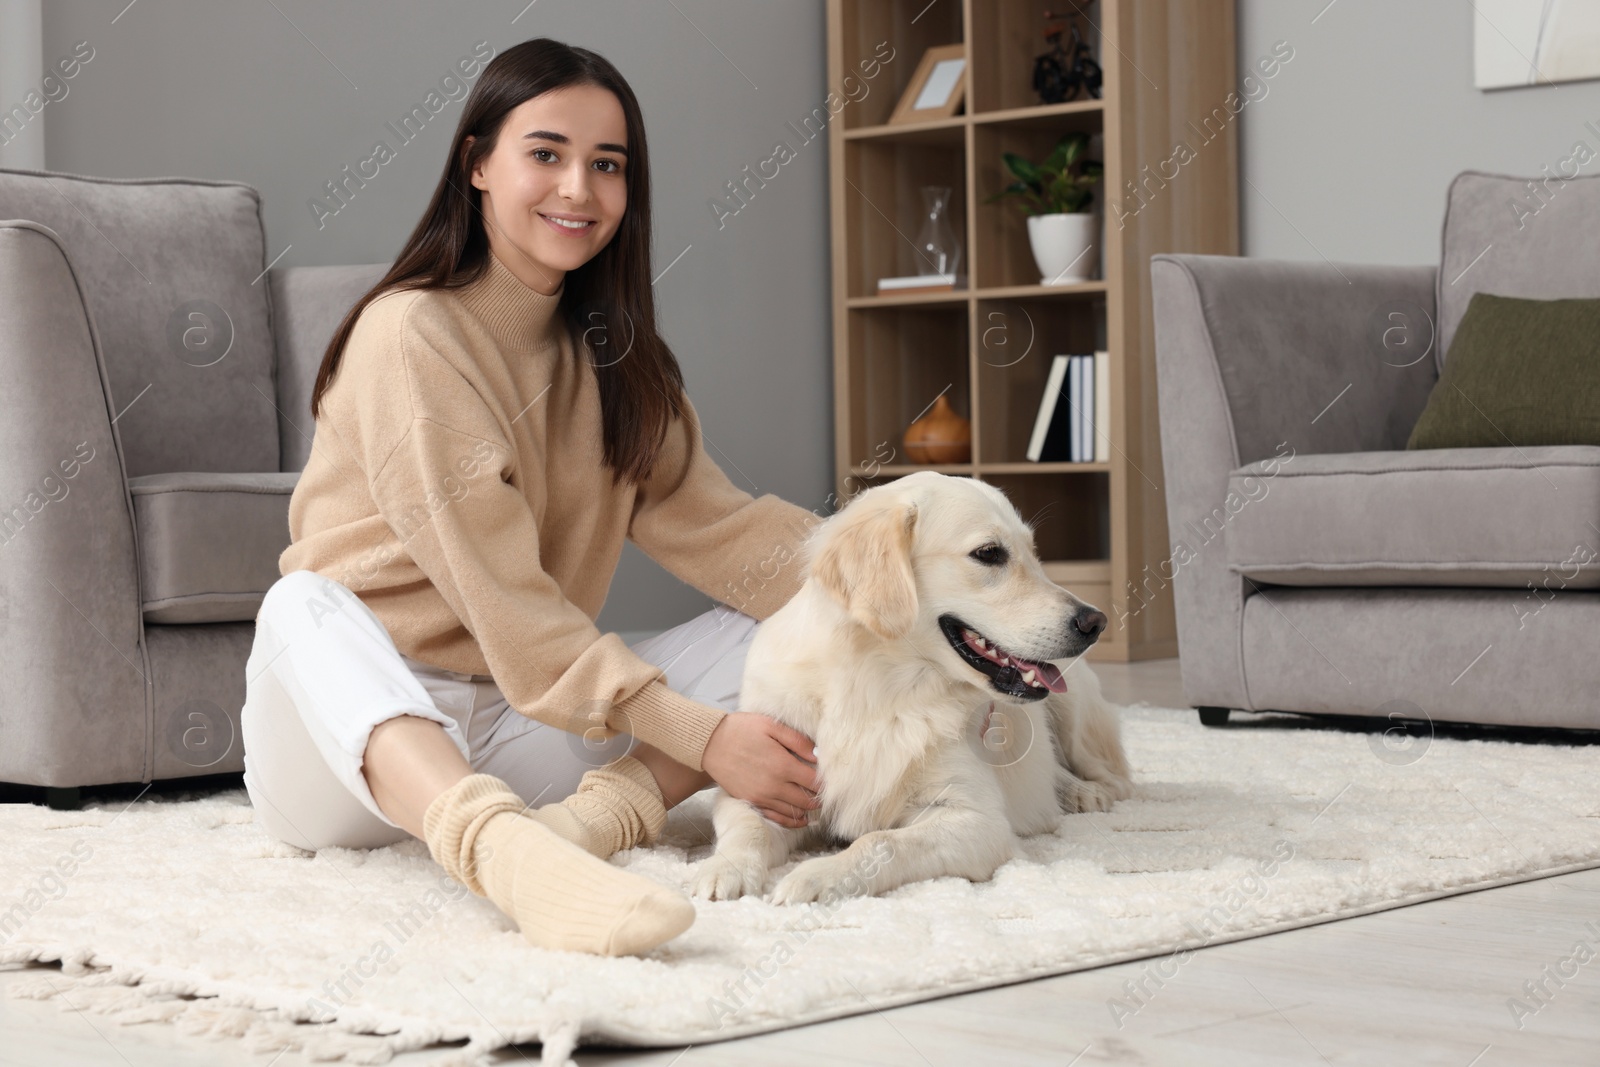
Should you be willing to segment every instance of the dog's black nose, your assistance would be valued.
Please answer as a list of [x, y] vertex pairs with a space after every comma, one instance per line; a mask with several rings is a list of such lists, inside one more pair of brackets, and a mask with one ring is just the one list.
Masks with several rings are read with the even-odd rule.
[[1094, 609], [1087, 609], [1075, 615], [1073, 621], [1078, 630], [1091, 638], [1095, 638], [1106, 629], [1108, 619], [1104, 613]]

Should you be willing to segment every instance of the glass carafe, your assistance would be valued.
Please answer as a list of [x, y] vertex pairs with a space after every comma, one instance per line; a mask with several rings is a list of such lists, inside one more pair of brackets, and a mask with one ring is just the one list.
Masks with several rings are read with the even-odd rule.
[[918, 275], [958, 275], [963, 244], [949, 221], [950, 187], [925, 186], [921, 189], [924, 205], [922, 224], [916, 240], [916, 265]]

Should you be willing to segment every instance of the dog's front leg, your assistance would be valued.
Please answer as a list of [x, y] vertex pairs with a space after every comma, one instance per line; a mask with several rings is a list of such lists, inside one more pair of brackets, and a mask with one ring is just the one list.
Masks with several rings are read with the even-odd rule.
[[735, 798], [718, 787], [713, 804], [713, 823], [716, 841], [715, 850], [696, 873], [690, 887], [693, 895], [714, 900], [734, 899], [746, 893], [759, 893], [763, 890], [768, 872], [785, 861], [794, 847], [812, 828], [791, 829], [771, 822], [749, 803]]
[[1104, 698], [1098, 678], [1086, 664], [1073, 664], [1080, 668], [1071, 674], [1072, 682], [1067, 693], [1048, 697], [1045, 702], [1066, 774], [1057, 779], [1057, 794], [1067, 812], [1108, 810], [1112, 802], [1132, 796], [1131, 771], [1122, 742], [1118, 709]]
[[801, 863], [779, 882], [769, 900], [776, 905], [812, 902], [829, 895], [877, 895], [914, 881], [943, 876], [962, 876], [974, 881], [987, 881], [999, 866], [1014, 856], [1015, 836], [1006, 818], [977, 810], [935, 803], [911, 814], [904, 826], [864, 833], [842, 851]]

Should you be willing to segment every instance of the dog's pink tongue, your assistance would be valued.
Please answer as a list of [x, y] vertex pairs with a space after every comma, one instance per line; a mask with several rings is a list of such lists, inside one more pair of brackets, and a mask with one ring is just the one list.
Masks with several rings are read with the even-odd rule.
[[1033, 664], [1037, 675], [1051, 692], [1060, 693], [1067, 691], [1067, 685], [1063, 676], [1059, 669], [1049, 662], [1040, 662]]

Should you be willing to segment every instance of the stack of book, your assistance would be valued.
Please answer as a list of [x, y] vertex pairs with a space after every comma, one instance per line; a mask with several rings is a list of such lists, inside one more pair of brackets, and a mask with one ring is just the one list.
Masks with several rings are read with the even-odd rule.
[[1089, 355], [1056, 355], [1053, 360], [1027, 451], [1027, 460], [1037, 462], [1105, 462], [1109, 460], [1110, 438], [1110, 388], [1107, 352], [1102, 350]]

